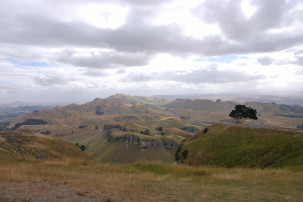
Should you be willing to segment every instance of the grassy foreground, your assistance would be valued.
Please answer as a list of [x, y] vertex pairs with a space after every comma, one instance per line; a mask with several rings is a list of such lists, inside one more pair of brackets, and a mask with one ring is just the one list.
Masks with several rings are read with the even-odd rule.
[[[99, 164], [83, 160], [74, 160], [66, 158], [67, 159], [54, 160], [0, 161], [0, 199], [21, 200], [33, 200], [43, 194], [43, 198], [49, 193], [49, 200], [73, 201], [72, 197], [78, 197], [77, 201], [85, 200], [90, 201], [224, 201], [228, 200], [233, 201], [303, 201], [303, 172], [285, 169], [219, 168], [203, 166], [204, 167], [191, 167], [177, 164], [147, 163], [141, 162], [133, 164]], [[70, 191], [67, 199], [62, 192], [65, 189], [74, 191], [76, 196], [72, 196]], [[35, 196], [30, 195], [22, 196], [22, 190], [19, 186], [24, 187], [24, 193], [37, 192]], [[7, 193], [11, 190], [11, 194]]]

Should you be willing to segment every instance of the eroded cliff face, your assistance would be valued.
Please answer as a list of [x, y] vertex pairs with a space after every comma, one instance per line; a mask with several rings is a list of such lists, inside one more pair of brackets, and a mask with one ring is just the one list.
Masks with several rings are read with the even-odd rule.
[[169, 139], [165, 139], [145, 138], [147, 139], [142, 138], [137, 135], [130, 133], [120, 136], [115, 136], [113, 135], [111, 130], [110, 129], [107, 133], [106, 131], [106, 136], [105, 136], [109, 142], [114, 143], [123, 143], [127, 147], [131, 145], [137, 145], [139, 148], [141, 152], [143, 152], [148, 149], [159, 150], [176, 150], [178, 146], [178, 142]]

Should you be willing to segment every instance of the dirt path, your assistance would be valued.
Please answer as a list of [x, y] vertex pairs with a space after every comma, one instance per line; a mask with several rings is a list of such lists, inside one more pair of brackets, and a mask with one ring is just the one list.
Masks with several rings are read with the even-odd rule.
[[[53, 184], [41, 183], [30, 184], [26, 183], [6, 183], [4, 184], [0, 184], [0, 201], [11, 201], [22, 202], [29, 201], [33, 202], [50, 201], [50, 202], [55, 201], [61, 201], [68, 202], [75, 201], [86, 202], [97, 201], [93, 196], [89, 196], [88, 193], [83, 193], [72, 189], [66, 186]], [[99, 201], [107, 201], [105, 199]]]
[[134, 199], [129, 198], [127, 195], [105, 193], [100, 190], [96, 191], [85, 192], [77, 190], [62, 184], [48, 184], [47, 182], [31, 183], [23, 183], [19, 182], [13, 183], [8, 183], [0, 182], [0, 202], [120, 202], [118, 201], [129, 202], [136, 201], [140, 202], [151, 201], [151, 202], [158, 201], [168, 201], [165, 195], [159, 196], [145, 195], [140, 198]]

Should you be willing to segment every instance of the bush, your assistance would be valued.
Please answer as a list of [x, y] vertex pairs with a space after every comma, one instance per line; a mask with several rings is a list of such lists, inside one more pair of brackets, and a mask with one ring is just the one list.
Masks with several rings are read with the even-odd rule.
[[88, 126], [86, 125], [80, 125], [79, 128], [80, 129], [86, 128]]
[[84, 151], [88, 148], [86, 146], [78, 143], [74, 144], [83, 151]]
[[144, 132], [145, 135], [149, 135], [150, 133], [148, 129], [147, 128]]
[[160, 126], [161, 127], [157, 127], [156, 130], [161, 131], [163, 131], [163, 128]]
[[86, 150], [86, 146], [85, 145], [81, 145], [80, 148], [83, 152], [84, 151]]
[[50, 135], [52, 133], [48, 130], [44, 132], [40, 132], [40, 134]]

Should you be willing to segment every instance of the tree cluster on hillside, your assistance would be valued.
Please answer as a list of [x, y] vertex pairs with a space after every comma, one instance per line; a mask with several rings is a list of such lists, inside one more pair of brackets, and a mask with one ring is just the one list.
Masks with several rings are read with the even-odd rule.
[[17, 129], [23, 125], [44, 125], [48, 124], [48, 122], [41, 119], [28, 119], [24, 121], [25, 122], [14, 124], [16, 125], [12, 128], [10, 129], [15, 130]]
[[150, 133], [151, 132], [147, 129], [144, 131], [140, 131], [140, 134], [149, 135]]

